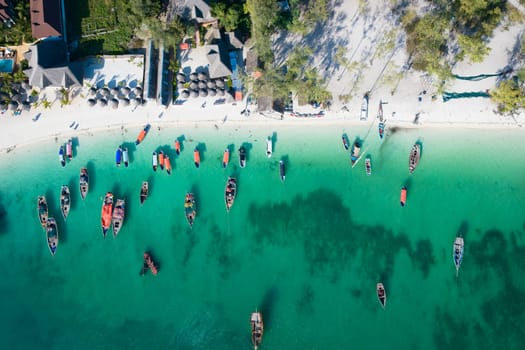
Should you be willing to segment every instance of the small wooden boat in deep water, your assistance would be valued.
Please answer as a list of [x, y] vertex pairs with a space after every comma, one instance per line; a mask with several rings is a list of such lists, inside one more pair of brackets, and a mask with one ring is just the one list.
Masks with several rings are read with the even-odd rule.
[[104, 199], [102, 208], [101, 219], [102, 230], [104, 238], [106, 237], [107, 232], [108, 232], [111, 225], [112, 220], [113, 204], [113, 195], [111, 192], [107, 192]]
[[117, 199], [117, 201], [115, 207], [113, 211], [112, 221], [113, 225], [113, 234], [115, 238], [116, 238], [123, 224], [124, 219], [125, 215], [125, 200], [121, 199]]
[[227, 211], [229, 212], [234, 203], [236, 195], [236, 179], [232, 177], [229, 177], [225, 188], [225, 202]]
[[149, 125], [151, 124], [147, 124], [139, 134], [135, 142], [136, 145], [138, 145], [142, 142], [149, 131], [151, 126]]
[[376, 290], [377, 296], [380, 303], [383, 309], [386, 307], [386, 292], [383, 284], [381, 283], [377, 283]]
[[349, 148], [349, 143], [347, 134], [343, 134], [342, 137], [342, 143], [345, 150], [348, 150]]
[[79, 185], [80, 193], [82, 199], [83, 201], [86, 197], [87, 193], [89, 189], [89, 177], [87, 168], [83, 167], [80, 171]]
[[416, 168], [418, 164], [420, 159], [421, 147], [419, 143], [416, 143], [412, 148], [410, 153], [409, 160], [409, 173], [413, 173]]
[[283, 160], [280, 160], [279, 163], [279, 168], [280, 178], [283, 183], [285, 180], [286, 175], [285, 164]]
[[360, 151], [361, 145], [359, 141], [355, 141], [352, 147], [350, 158], [351, 158], [351, 163], [353, 167], [359, 158]]
[[55, 256], [57, 247], [58, 245], [59, 238], [58, 233], [58, 229], [56, 221], [54, 218], [48, 218], [46, 224], [46, 235], [48, 247], [50, 251], [51, 255]]
[[454, 264], [456, 268], [456, 277], [458, 276], [459, 272], [460, 266], [462, 262], [464, 251], [464, 240], [462, 236], [457, 236], [455, 239], [453, 247], [453, 256]]
[[371, 175], [372, 171], [371, 161], [371, 157], [369, 156], [367, 156], [365, 160], [365, 167], [366, 173], [369, 177]]
[[199, 168], [200, 166], [200, 154], [198, 149], [197, 146], [194, 150], [194, 164], [196, 168]]
[[254, 347], [254, 350], [257, 350], [261, 343], [264, 331], [264, 325], [261, 312], [256, 311], [251, 314], [250, 320], [251, 326], [251, 335], [252, 343]]
[[193, 193], [188, 192], [185, 197], [185, 205], [184, 203], [185, 215], [187, 220], [190, 227], [190, 229], [193, 225], [195, 219], [196, 213], [196, 208], [195, 199]]
[[401, 190], [400, 197], [400, 204], [403, 208], [406, 204], [407, 196], [407, 189], [404, 185]]
[[39, 221], [42, 227], [45, 229], [47, 225], [48, 215], [48, 207], [47, 202], [45, 196], [39, 196], [37, 202], [37, 209]]
[[64, 185], [61, 187], [60, 200], [60, 206], [64, 221], [66, 221], [70, 210], [71, 204], [71, 199], [70, 190], [68, 186]]
[[140, 193], [140, 204], [142, 205], [147, 198], [149, 193], [149, 183], [146, 181], [145, 180], [142, 184], [141, 190]]
[[150, 270], [152, 274], [156, 276], [158, 273], [158, 269], [157, 265], [153, 259], [152, 255], [150, 253], [146, 252], [143, 255], [143, 266], [140, 274], [141, 276], [145, 274], [147, 270]]
[[239, 149], [239, 164], [241, 168], [245, 168], [246, 164], [247, 157], [246, 152], [246, 150], [242, 145]]

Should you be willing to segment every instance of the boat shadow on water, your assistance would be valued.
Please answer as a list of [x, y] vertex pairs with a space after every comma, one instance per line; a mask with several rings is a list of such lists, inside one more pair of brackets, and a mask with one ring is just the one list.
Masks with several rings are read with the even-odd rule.
[[267, 329], [271, 327], [273, 320], [273, 311], [274, 307], [277, 303], [279, 298], [279, 293], [277, 287], [274, 286], [267, 290], [263, 297], [261, 301], [260, 308], [264, 322], [265, 326]]
[[422, 141], [419, 137], [415, 143], [417, 145], [419, 145], [420, 149], [420, 158], [422, 158], [424, 153], [423, 141]]
[[49, 217], [53, 217], [57, 222], [59, 241], [59, 247], [61, 243], [67, 243], [68, 235], [68, 225], [64, 222], [60, 206], [60, 185], [55, 189], [47, 190], [45, 196], [47, 201]]
[[87, 194], [86, 199], [90, 197], [90, 192], [93, 193], [96, 189], [96, 176], [95, 165], [93, 161], [88, 161], [85, 167], [87, 168], [89, 180], [89, 189]]
[[5, 207], [3, 204], [3, 195], [0, 191], [0, 234], [4, 233], [9, 232], [9, 225], [7, 211]]
[[80, 194], [78, 190], [79, 184], [79, 180], [78, 176], [72, 176], [66, 185], [69, 187], [70, 191], [70, 203], [71, 208], [69, 209], [73, 210], [78, 207], [78, 203], [81, 201]]

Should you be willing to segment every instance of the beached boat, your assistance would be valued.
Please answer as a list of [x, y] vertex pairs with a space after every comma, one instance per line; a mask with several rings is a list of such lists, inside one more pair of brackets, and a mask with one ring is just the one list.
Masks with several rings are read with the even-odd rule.
[[365, 160], [365, 167], [366, 173], [369, 177], [371, 175], [372, 171], [371, 161], [371, 157], [369, 156], [367, 156]]
[[369, 97], [368, 93], [364, 95], [361, 106], [361, 112], [360, 119], [363, 120], [367, 120], [368, 116], [368, 111]]
[[73, 150], [72, 152], [73, 147], [73, 143], [71, 137], [66, 144], [66, 154], [67, 158], [71, 161], [73, 156]]
[[456, 277], [458, 276], [459, 272], [460, 266], [462, 262], [464, 251], [464, 240], [462, 236], [459, 236], [455, 238], [455, 239], [453, 247], [453, 256], [454, 264], [456, 268]]
[[129, 163], [129, 156], [128, 149], [127, 147], [123, 149], [122, 157], [124, 165], [126, 166], [124, 167], [128, 167]]
[[377, 285], [376, 290], [378, 299], [383, 309], [386, 307], [386, 292], [383, 284], [381, 283], [377, 283]]
[[251, 333], [252, 343], [254, 347], [254, 350], [257, 350], [260, 345], [261, 344], [264, 330], [264, 325], [262, 316], [261, 312], [256, 311], [251, 314], [250, 320], [251, 326]]
[[171, 169], [172, 171], [170, 159], [168, 155], [166, 154], [164, 157], [164, 164], [168, 175], [171, 175]]
[[79, 184], [80, 194], [83, 201], [86, 197], [87, 193], [89, 189], [89, 179], [88, 172], [87, 168], [84, 167], [80, 169], [80, 173]]
[[421, 147], [419, 143], [416, 143], [412, 148], [410, 153], [409, 160], [409, 173], [413, 173], [417, 166], [420, 159]]
[[135, 142], [136, 145], [138, 145], [142, 142], [149, 131], [151, 126], [149, 125], [151, 124], [147, 124], [139, 134]]
[[384, 122], [380, 122], [378, 126], [379, 136], [382, 140], [383, 139], [385, 130], [385, 124]]
[[43, 228], [45, 229], [47, 224], [48, 216], [48, 207], [47, 202], [45, 196], [39, 196], [37, 202], [37, 209], [39, 221]]
[[113, 234], [115, 238], [116, 238], [123, 224], [124, 219], [125, 215], [125, 200], [121, 199], [117, 199], [117, 201], [115, 207], [113, 211], [112, 221], [113, 225]]
[[245, 168], [246, 164], [247, 157], [246, 152], [246, 150], [242, 145], [239, 150], [239, 164], [241, 168]]
[[273, 143], [271, 137], [268, 137], [266, 143], [266, 154], [268, 158], [271, 158], [273, 151]]
[[407, 196], [407, 188], [404, 186], [403, 186], [400, 193], [400, 204], [403, 208], [406, 204]]
[[283, 160], [280, 160], [279, 163], [279, 169], [280, 177], [281, 181], [285, 182], [285, 164]]
[[156, 171], [157, 169], [158, 163], [158, 159], [157, 154], [158, 153], [154, 152], [152, 154], [152, 165], [153, 171]]
[[225, 149], [224, 153], [223, 154], [222, 167], [225, 168], [228, 166], [229, 160], [229, 156], [230, 154], [229, 149]]
[[146, 181], [145, 180], [142, 184], [142, 186], [140, 192], [140, 204], [142, 205], [147, 198], [149, 193], [149, 183]]
[[348, 150], [349, 148], [349, 143], [347, 134], [343, 134], [342, 137], [342, 143], [345, 150]]
[[144, 275], [149, 269], [151, 271], [153, 275], [157, 275], [158, 272], [158, 268], [152, 257], [150, 253], [146, 252], [143, 255], [143, 266], [140, 275]]
[[66, 164], [65, 154], [64, 147], [62, 144], [59, 149], [59, 156], [58, 156], [60, 164], [61, 164], [63, 168]]
[[177, 155], [180, 155], [181, 149], [180, 141], [179, 140], [175, 140], [175, 150]]
[[111, 192], [107, 192], [104, 199], [102, 209], [101, 217], [101, 221], [103, 236], [106, 237], [106, 235], [110, 227], [112, 221], [113, 203], [113, 195]]
[[234, 203], [236, 195], [236, 179], [232, 177], [229, 177], [225, 188], [225, 198], [226, 208], [229, 213], [229, 209], [230, 210]]
[[60, 200], [60, 206], [63, 217], [66, 222], [66, 220], [70, 210], [71, 204], [71, 199], [70, 190], [68, 186], [64, 185], [61, 187]]
[[194, 151], [194, 164], [196, 168], [199, 168], [200, 166], [200, 154], [198, 148], [195, 148]]
[[350, 157], [352, 166], [356, 163], [359, 158], [360, 150], [361, 146], [359, 142], [360, 141], [355, 141], [352, 147], [351, 153]]
[[116, 161], [116, 166], [119, 167], [122, 161], [122, 156], [123, 150], [121, 146], [120, 145], [116, 151], [115, 159]]
[[164, 170], [165, 164], [165, 157], [163, 151], [161, 150], [158, 154], [158, 162], [161, 170]]
[[185, 205], [184, 203], [185, 215], [187, 220], [190, 227], [192, 227], [193, 224], [195, 219], [196, 213], [196, 208], [195, 199], [193, 193], [188, 192], [185, 197]]
[[55, 219], [53, 218], [48, 218], [46, 225], [46, 234], [47, 242], [50, 252], [53, 256], [55, 255], [59, 239], [58, 232], [58, 227]]

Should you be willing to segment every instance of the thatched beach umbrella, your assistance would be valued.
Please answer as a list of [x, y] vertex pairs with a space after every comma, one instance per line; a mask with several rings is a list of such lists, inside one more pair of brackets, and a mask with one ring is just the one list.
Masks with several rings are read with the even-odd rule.
[[106, 88], [102, 88], [98, 90], [98, 92], [101, 96], [106, 97], [109, 95], [109, 90]]
[[136, 96], [141, 96], [142, 94], [142, 88], [138, 86], [133, 89], [135, 90], [133, 90]]
[[180, 82], [184, 83], [186, 81], [186, 77], [185, 74], [181, 73], [177, 73], [177, 77], [176, 78], [178, 82]]
[[203, 72], [199, 72], [198, 75], [198, 79], [201, 80], [206, 80], [207, 78], [207, 74], [206, 74]]
[[129, 106], [130, 104], [130, 100], [128, 98], [124, 98], [120, 101], [122, 101], [122, 105], [125, 106]]
[[19, 105], [18, 102], [14, 101], [11, 101], [9, 104], [9, 110], [15, 110], [17, 109]]
[[8, 106], [8, 105], [5, 101], [1, 100], [0, 103], [0, 110], [2, 111], [6, 111]]
[[206, 82], [208, 88], [214, 88], [216, 87], [216, 83], [212, 80], [210, 80]]
[[215, 82], [217, 87], [223, 88], [224, 86], [224, 80], [220, 79], [216, 79]]
[[225, 93], [224, 89], [218, 89], [217, 92], [218, 96], [224, 96], [225, 94]]
[[191, 73], [190, 76], [190, 80], [197, 80], [198, 78], [196, 73]]
[[183, 90], [184, 88], [184, 83], [180, 82], [178, 82], [177, 85], [177, 89], [179, 90]]
[[129, 95], [131, 91], [132, 90], [128, 87], [123, 87], [121, 90], [122, 94], [125, 96]]
[[31, 109], [31, 105], [29, 101], [25, 100], [27, 101], [23, 101], [22, 104], [22, 106], [24, 111], [29, 111]]
[[99, 105], [100, 105], [104, 107], [105, 105], [106, 107], [108, 103], [106, 99], [103, 98], [99, 99], [99, 103], [98, 101]]
[[93, 106], [96, 105], [97, 101], [96, 99], [91, 98], [87, 100], [89, 106]]
[[190, 96], [194, 98], [197, 97], [198, 97], [199, 93], [197, 90], [191, 90], [190, 92]]
[[201, 89], [199, 92], [199, 96], [202, 97], [207, 97], [208, 94], [206, 89]]
[[210, 89], [206, 90], [208, 91], [208, 96], [216, 96], [217, 93], [215, 89]]
[[190, 89], [194, 90], [198, 88], [198, 84], [197, 83], [193, 81], [192, 83], [191, 81], [189, 88], [190, 86]]
[[182, 90], [181, 95], [181, 97], [186, 98], [188, 98], [190, 94], [188, 90]]
[[93, 87], [92, 86], [89, 90], [89, 96], [95, 96], [97, 93], [97, 89], [96, 89]]
[[118, 107], [119, 101], [116, 99], [114, 98], [110, 100], [109, 103], [112, 108], [115, 109]]
[[112, 94], [110, 95], [117, 96], [119, 93], [119, 89], [117, 88], [112, 88], [110, 92]]
[[140, 102], [140, 101], [135, 98], [134, 98], [130, 100], [132, 105], [134, 106], [138, 106]]
[[202, 81], [199, 81], [198, 85], [199, 89], [205, 89], [207, 87], [206, 82]]
[[139, 105], [145, 104], [145, 100], [144, 100], [140, 97], [136, 97], [135, 100], [138, 106]]

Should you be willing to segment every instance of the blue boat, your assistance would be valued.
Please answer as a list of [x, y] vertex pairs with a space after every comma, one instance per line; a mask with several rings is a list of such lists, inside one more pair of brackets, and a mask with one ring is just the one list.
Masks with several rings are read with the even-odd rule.
[[385, 127], [385, 123], [384, 122], [380, 122], [378, 127], [379, 129], [379, 136], [382, 140], [384, 136]]
[[62, 166], [64, 167], [66, 165], [65, 154], [63, 145], [61, 145], [59, 149], [59, 160]]
[[116, 166], [119, 167], [122, 161], [122, 159], [123, 151], [121, 146], [119, 146], [116, 152]]

